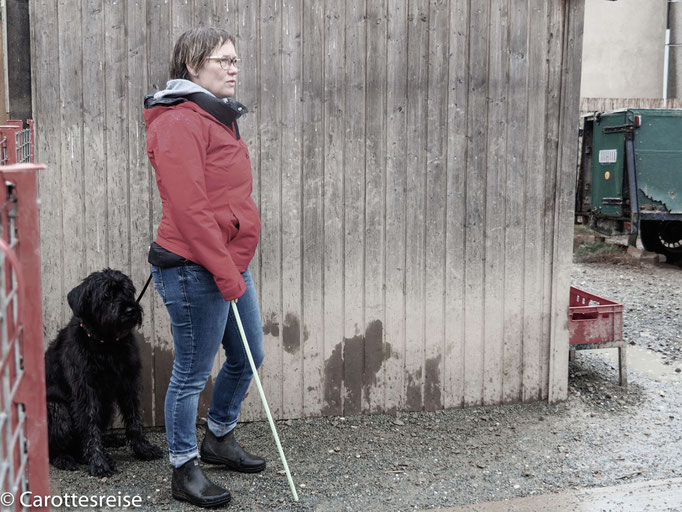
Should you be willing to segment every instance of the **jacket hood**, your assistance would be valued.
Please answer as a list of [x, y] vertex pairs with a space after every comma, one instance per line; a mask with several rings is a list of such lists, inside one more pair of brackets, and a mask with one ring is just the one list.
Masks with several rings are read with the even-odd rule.
[[245, 106], [232, 98], [218, 98], [208, 90], [189, 80], [183, 79], [172, 79], [167, 82], [166, 89], [159, 91], [152, 95], [145, 96], [144, 103], [145, 111], [144, 115], [147, 128], [155, 118], [166, 109], [157, 107], [168, 107], [187, 102], [195, 104], [200, 107], [199, 111], [209, 114], [228, 127], [232, 126], [239, 140], [239, 133], [236, 123], [237, 119], [249, 111]]
[[152, 103], [154, 98], [150, 95], [145, 98], [145, 107], [143, 112], [146, 128], [149, 129], [152, 123], [161, 115], [168, 110], [168, 108], [182, 103], [184, 108], [189, 108], [204, 116], [209, 117], [209, 115], [202, 110], [199, 106], [188, 101], [184, 98], [174, 98], [174, 101], [166, 103]]
[[157, 92], [153, 95], [153, 99], [156, 100], [167, 97], [183, 97], [193, 93], [202, 92], [214, 97], [216, 97], [212, 93], [192, 81], [184, 79], [172, 79], [167, 82], [166, 89]]

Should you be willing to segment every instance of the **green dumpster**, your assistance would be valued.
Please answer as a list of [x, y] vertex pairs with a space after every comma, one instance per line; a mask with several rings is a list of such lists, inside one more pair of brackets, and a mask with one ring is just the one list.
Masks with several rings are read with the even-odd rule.
[[586, 224], [604, 235], [630, 235], [633, 242], [639, 233], [644, 249], [664, 254], [671, 260], [682, 259], [682, 110], [648, 109], [625, 109], [604, 113], [595, 113], [583, 117], [581, 156], [577, 179], [576, 206], [576, 222]]

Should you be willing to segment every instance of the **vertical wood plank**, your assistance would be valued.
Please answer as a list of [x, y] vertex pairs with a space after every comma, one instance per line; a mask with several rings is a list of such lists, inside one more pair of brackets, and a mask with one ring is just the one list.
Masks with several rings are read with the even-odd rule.
[[386, 78], [387, 38], [386, 0], [367, 1], [366, 81], [365, 86], [366, 97], [365, 174], [365, 228], [364, 233], [365, 255], [364, 281], [365, 285], [365, 322], [363, 326], [365, 345], [363, 380], [364, 398], [362, 411], [377, 412], [384, 410], [385, 377], [384, 362], [391, 355], [390, 346], [384, 343], [384, 313], [385, 253], [384, 238], [385, 222], [386, 119], [385, 115], [387, 86]]
[[525, 196], [524, 179], [527, 168], [526, 148], [527, 114], [529, 97], [527, 88], [528, 74], [528, 0], [521, 1], [509, 0], [509, 75], [507, 113], [505, 231], [504, 316], [503, 402], [512, 402], [521, 400], [523, 353], [523, 317], [524, 313], [523, 290], [524, 283], [523, 260], [525, 242], [524, 237], [524, 214]]
[[502, 377], [504, 369], [504, 285], [505, 257], [504, 236], [505, 232], [506, 138], [506, 113], [508, 74], [508, 12], [506, 3], [491, 2], [489, 38], [489, 82], [488, 93], [490, 104], [488, 111], [486, 206], [484, 308], [486, 317], [485, 328], [485, 348], [483, 372], [483, 402], [489, 404], [502, 403]]
[[429, 5], [426, 1], [408, 2], [407, 32], [408, 44], [407, 64], [408, 84], [407, 95], [410, 100], [407, 106], [407, 194], [405, 286], [406, 290], [405, 305], [405, 325], [406, 337], [405, 360], [405, 406], [408, 410], [417, 411], [422, 409], [424, 401], [424, 317], [425, 301], [424, 278], [425, 259], [424, 250], [425, 245], [426, 171], [426, 155], [424, 151], [428, 135], [424, 129], [426, 122], [428, 76], [428, 51], [429, 37], [428, 26]]
[[450, 3], [450, 48], [449, 53], [448, 124], [446, 222], [445, 302], [446, 332], [447, 347], [445, 352], [443, 386], [445, 393], [442, 404], [446, 407], [462, 406], [464, 398], [464, 367], [465, 345], [464, 319], [465, 235], [466, 188], [468, 151], [467, 126], [469, 80], [469, 16], [470, 4], [469, 0], [457, 0]]
[[406, 148], [407, 144], [406, 123], [407, 101], [407, 77], [404, 71], [405, 56], [407, 55], [407, 36], [406, 32], [407, 16], [406, 0], [388, 0], [387, 9], [387, 51], [386, 66], [387, 80], [386, 103], [386, 211], [385, 227], [386, 261], [385, 313], [384, 328], [386, 342], [391, 345], [391, 357], [385, 361], [385, 409], [389, 411], [400, 410], [403, 405], [405, 338], [405, 276], [406, 182]]
[[191, 28], [193, 28], [193, 4], [192, 0], [170, 0], [171, 14], [171, 34], [172, 44], [174, 44], [182, 33]]
[[[35, 125], [35, 161], [45, 163], [50, 172], [38, 173], [38, 192], [41, 199], [40, 216], [42, 251], [41, 260], [43, 321], [44, 341], [46, 347], [56, 333], [56, 327], [60, 314], [57, 301], [61, 294], [61, 272], [52, 272], [61, 263], [61, 221], [59, 217], [60, 168], [59, 164], [61, 160], [59, 138], [55, 137], [60, 127], [58, 111], [48, 106], [59, 104], [59, 87], [53, 87], [59, 72], [59, 61], [58, 46], [53, 43], [58, 38], [57, 15], [57, 2], [45, 0], [30, 0], [29, 7], [30, 19], [34, 21], [30, 24], [31, 50], [31, 61], [35, 67], [45, 69], [45, 74], [32, 72], [32, 91], [44, 90], [45, 94], [33, 95], [33, 118]], [[46, 195], [46, 190], [55, 191]]]
[[236, 37], [237, 31], [236, 0], [211, 0], [211, 9], [210, 26], [226, 30], [234, 37]]
[[223, 28], [213, 23], [213, 0], [193, 0], [192, 11], [193, 18], [192, 23], [192, 27], [205, 26], [219, 28]]
[[552, 285], [552, 331], [550, 343], [549, 388], [548, 398], [550, 402], [566, 399], [568, 384], [568, 334], [566, 322], [566, 312], [569, 300], [567, 291], [570, 285], [571, 251], [573, 235], [573, 214], [575, 187], [575, 167], [576, 163], [575, 138], [580, 86], [583, 24], [585, 4], [583, 0], [577, 0], [564, 5], [564, 15], [562, 75], [559, 145], [557, 165], [557, 199], [555, 203], [554, 246], [554, 261]]
[[543, 217], [545, 172], [540, 171], [545, 168], [545, 134], [546, 90], [548, 77], [546, 32], [548, 15], [546, 2], [532, 3], [529, 18], [529, 40], [532, 42], [529, 49], [529, 69], [528, 92], [529, 96], [528, 111], [526, 144], [528, 164], [525, 179], [526, 200], [525, 206], [524, 303], [523, 373], [523, 401], [541, 399], [540, 379], [541, 372], [540, 357], [542, 350], [542, 308], [537, 306], [542, 302], [543, 288], [542, 284], [543, 228]]
[[40, 205], [42, 296], [45, 344], [47, 344], [56, 336], [57, 330], [62, 325], [62, 314], [61, 305], [65, 296], [62, 278], [62, 236], [61, 161], [61, 112], [53, 106], [61, 104], [60, 87], [55, 87], [55, 82], [59, 84], [60, 66], [59, 46], [55, 42], [59, 38], [58, 15], [58, 0], [31, 0], [30, 5], [32, 47], [31, 56], [34, 70], [43, 70], [39, 73], [32, 72], [33, 91], [41, 91], [41, 94], [33, 94], [33, 101], [35, 128], [35, 161], [46, 164], [47, 170], [38, 174]]
[[[153, 238], [151, 227], [150, 202], [153, 173], [146, 154], [146, 143], [143, 113], [143, 98], [148, 91], [146, 31], [146, 2], [139, 0], [132, 0], [127, 3], [127, 41], [128, 69], [135, 70], [130, 73], [127, 85], [128, 120], [126, 128], [129, 134], [128, 157], [130, 177], [129, 196], [130, 200], [131, 276], [139, 294], [150, 274], [150, 267], [147, 261], [148, 247]], [[153, 297], [156, 293], [151, 283], [141, 302], [144, 311], [143, 322], [139, 331], [142, 336], [140, 347], [142, 363], [142, 389], [140, 396], [143, 409], [143, 419], [146, 425], [155, 425], [155, 403], [153, 399], [154, 382], [153, 365]]]
[[[323, 145], [324, 155], [315, 155], [314, 164], [325, 166], [321, 171], [323, 201], [322, 207], [323, 222], [321, 226], [323, 233], [320, 242], [324, 304], [320, 348], [324, 362], [321, 372], [322, 389], [314, 391], [322, 402], [321, 409], [322, 414], [333, 415], [343, 415], [343, 394], [344, 280], [343, 228], [345, 107], [344, 100], [344, 38], [345, 2], [328, 2], [324, 6], [324, 12], [315, 11], [316, 18], [304, 16], [304, 73], [307, 61], [316, 74], [305, 73], [306, 86], [312, 79], [324, 94], [324, 104], [320, 106], [323, 137], [310, 137], [304, 138], [312, 145], [317, 139]], [[325, 50], [323, 55], [313, 57], [312, 50], [306, 51], [308, 45], [317, 43]], [[316, 31], [307, 24], [323, 22], [324, 33]], [[315, 316], [309, 318], [306, 305], [306, 324], [312, 329]], [[310, 114], [306, 115], [306, 132], [308, 129], [308, 119], [315, 111], [309, 110]], [[304, 145], [304, 152], [311, 152], [310, 148]], [[306, 369], [310, 366], [306, 357]], [[307, 241], [304, 250], [309, 250]], [[304, 267], [309, 256], [305, 256]], [[306, 372], [307, 387], [309, 378]], [[305, 284], [309, 280], [306, 274]], [[304, 98], [309, 101], [308, 94]]]
[[[253, 189], [252, 196], [259, 208], [259, 214], [263, 214], [260, 183], [261, 171], [261, 139], [259, 129], [261, 116], [260, 111], [260, 79], [261, 75], [260, 54], [260, 29], [258, 3], [241, 1], [237, 3], [236, 12], [237, 19], [236, 32], [236, 51], [243, 60], [241, 69], [237, 79], [236, 99], [245, 104], [249, 110], [247, 116], [240, 119], [240, 133], [248, 145], [253, 177]], [[240, 418], [249, 421], [263, 417], [262, 405], [254, 384], [250, 389], [244, 401]], [[253, 276], [260, 303], [262, 303], [262, 274], [261, 263], [262, 239], [249, 266]], [[280, 357], [266, 346], [265, 359], [266, 363], [271, 356]]]
[[82, 39], [82, 3], [61, 0], [58, 5], [58, 15], [59, 25], [58, 42], [60, 58], [59, 83], [61, 103], [61, 167], [62, 171], [61, 190], [61, 204], [57, 205], [62, 211], [62, 257], [61, 268], [63, 275], [62, 294], [60, 300], [62, 310], [60, 328], [72, 314], [65, 300], [65, 294], [86, 276], [87, 267], [85, 263], [85, 231], [83, 161], [83, 91], [82, 60], [83, 56]]
[[485, 350], [485, 319], [483, 286], [484, 279], [486, 200], [487, 156], [486, 152], [488, 121], [488, 70], [489, 58], [488, 45], [489, 4], [485, 2], [477, 2], [471, 5], [470, 22], [469, 93], [467, 131], [469, 142], [467, 157], [465, 259], [465, 357], [464, 402], [468, 405], [481, 404], [483, 399], [483, 382]]
[[362, 388], [364, 368], [365, 341], [362, 330], [365, 324], [364, 313], [364, 247], [365, 193], [365, 82], [366, 55], [365, 40], [366, 21], [364, 0], [347, 0], [346, 5], [346, 28], [345, 51], [346, 68], [345, 91], [345, 131], [344, 200], [343, 204], [344, 218], [344, 338], [343, 358], [344, 364], [344, 414], [359, 414], [362, 408]]
[[282, 339], [284, 351], [281, 377], [283, 390], [287, 390], [282, 405], [283, 416], [292, 418], [301, 417], [304, 411], [305, 384], [303, 373], [303, 356], [305, 345], [302, 320], [301, 267], [302, 257], [301, 244], [302, 198], [301, 194], [302, 134], [302, 104], [300, 100], [301, 89], [302, 55], [301, 34], [302, 0], [284, 0], [282, 7], [282, 71], [281, 90], [289, 90], [286, 101], [281, 102], [282, 108], [282, 186], [281, 228], [282, 232]]
[[281, 225], [282, 206], [281, 201], [281, 142], [282, 122], [280, 94], [282, 79], [281, 34], [281, 9], [278, 2], [261, 2], [259, 18], [261, 26], [260, 65], [265, 71], [260, 78], [260, 103], [259, 130], [261, 145], [260, 157], [261, 165], [260, 181], [261, 185], [261, 219], [262, 223], [260, 244], [261, 262], [261, 313], [266, 322], [272, 323], [273, 329], [264, 329], [264, 343], [269, 349], [261, 371], [262, 382], [272, 411], [278, 417], [282, 415], [283, 393], [282, 379], [283, 361], [282, 329], [273, 326], [283, 326], [282, 310], [281, 265], [282, 248]]
[[447, 198], [446, 193], [447, 175], [446, 171], [448, 127], [448, 88], [442, 87], [449, 79], [448, 61], [449, 47], [449, 3], [438, 0], [431, 0], [429, 8], [428, 84], [426, 130], [428, 136], [426, 143], [425, 263], [424, 295], [425, 304], [424, 395], [424, 409], [437, 410], [442, 408], [445, 343], [445, 232]]
[[[168, 77], [168, 70], [170, 57], [175, 40], [171, 40], [170, 4], [162, 0], [147, 1], [147, 30], [146, 35], [148, 91], [152, 93], [164, 88]], [[167, 311], [158, 293], [154, 290], [150, 290], [152, 301], [151, 307], [153, 328], [152, 332], [154, 381], [155, 423], [162, 426], [165, 422], [164, 407], [165, 396], [171, 375], [173, 359], [173, 342], [170, 326], [170, 319]], [[150, 227], [152, 240], [156, 238], [157, 229], [161, 218], [161, 201], [152, 170], [149, 178], [150, 198]]]
[[[543, 223], [543, 262], [542, 266], [543, 278], [542, 322], [542, 347], [540, 355], [540, 379], [541, 399], [546, 400], [549, 387], [549, 371], [551, 328], [551, 316], [554, 246], [555, 211], [557, 195], [557, 174], [553, 172], [546, 172], [542, 213]], [[547, 170], [552, 169], [557, 163], [561, 101], [561, 67], [563, 47], [562, 29], [563, 7], [560, 2], [551, 2], [548, 6], [548, 16], [546, 36], [548, 43], [547, 53], [548, 68], [546, 121], [546, 133], [545, 137]], [[577, 130], [573, 140], [577, 144]]]
[[423, 406], [424, 360], [424, 310], [425, 298], [424, 294], [425, 242], [425, 180], [426, 156], [424, 151], [428, 135], [424, 129], [426, 123], [428, 66], [428, 0], [408, 2], [408, 18], [407, 35], [408, 39], [407, 70], [410, 100], [407, 106], [407, 183], [406, 248], [406, 311], [405, 315], [406, 335], [405, 368], [405, 405], [408, 410], [421, 410]]
[[[112, 0], [104, 0], [105, 52], [105, 101], [107, 130], [105, 134], [106, 156], [106, 198], [108, 223], [107, 252], [107, 261], [109, 266], [130, 273], [129, 191], [128, 162], [128, 105], [125, 99], [127, 95], [127, 77], [126, 4]], [[84, 93], [91, 92], [89, 86]]]
[[[259, 85], [261, 77], [260, 52], [260, 39], [261, 35], [259, 19], [258, 3], [239, 1], [236, 8], [237, 22], [236, 29], [237, 53], [243, 59], [242, 68], [238, 76], [236, 94], [236, 99], [245, 104], [249, 110], [247, 116], [241, 119], [240, 132], [248, 145], [253, 175], [253, 198], [261, 209], [261, 189], [260, 184], [261, 162], [261, 143], [259, 130], [260, 122], [260, 90]], [[261, 245], [260, 243], [253, 260], [250, 265], [256, 286], [261, 297]]]
[[83, 164], [85, 188], [88, 192], [84, 196], [84, 207], [86, 223], [85, 234], [85, 259], [88, 272], [101, 270], [108, 265], [108, 211], [102, 206], [107, 204], [107, 187], [101, 185], [107, 175], [106, 156], [104, 136], [106, 123], [106, 110], [105, 93], [107, 81], [104, 69], [107, 62], [105, 53], [104, 9], [103, 0], [85, 0], [83, 4], [83, 16], [88, 22], [83, 24], [83, 81], [89, 86], [84, 90], [83, 101], [83, 143], [84, 147]]

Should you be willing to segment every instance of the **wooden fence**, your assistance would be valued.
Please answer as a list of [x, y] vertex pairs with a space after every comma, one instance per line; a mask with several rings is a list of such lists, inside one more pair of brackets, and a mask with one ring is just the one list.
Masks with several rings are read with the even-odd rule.
[[[34, 111], [37, 128], [37, 159], [52, 169], [41, 176], [44, 313], [47, 341], [70, 318], [65, 293], [90, 272], [109, 266], [129, 272], [139, 289], [149, 274], [146, 254], [160, 217], [160, 202], [146, 154], [142, 107], [143, 94], [164, 87], [171, 45], [183, 30], [201, 23], [224, 27], [236, 35], [237, 49], [244, 61], [236, 97], [251, 109], [239, 127], [249, 146], [263, 228], [258, 252], [251, 266], [258, 287], [264, 324], [266, 355], [261, 377], [276, 418], [403, 410], [428, 410], [469, 405], [565, 398], [567, 391], [568, 338], [567, 317], [584, 0], [416, 0], [266, 1], [222, 0], [77, 1], [31, 0]], [[143, 300], [146, 315], [140, 332], [145, 368], [145, 422], [163, 425], [163, 400], [173, 359], [167, 313], [153, 290]], [[246, 398], [242, 419], [263, 417], [256, 392]]]
[[604, 112], [624, 108], [659, 109], [675, 109], [682, 108], [682, 99], [678, 98], [672, 98], [665, 101], [661, 98], [581, 98], [580, 103], [580, 109], [581, 113], [600, 112]]

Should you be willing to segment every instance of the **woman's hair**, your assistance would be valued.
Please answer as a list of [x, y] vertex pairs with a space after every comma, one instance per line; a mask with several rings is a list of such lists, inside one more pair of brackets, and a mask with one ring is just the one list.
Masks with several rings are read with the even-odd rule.
[[179, 37], [175, 44], [172, 55], [170, 65], [170, 79], [190, 79], [187, 65], [198, 69], [203, 65], [214, 49], [228, 41], [235, 43], [234, 38], [225, 30], [208, 27], [198, 27], [186, 31]]

